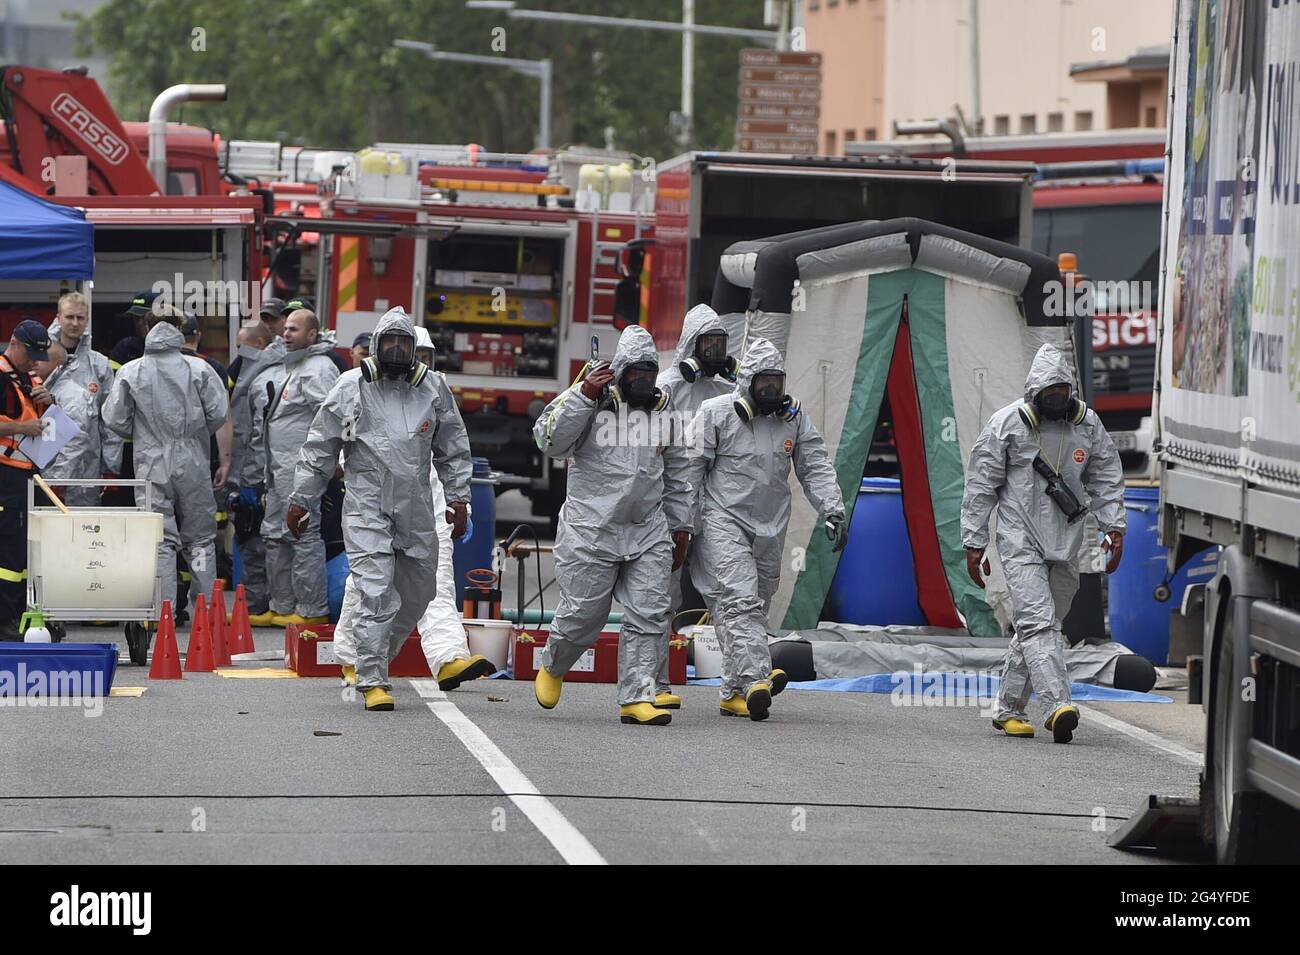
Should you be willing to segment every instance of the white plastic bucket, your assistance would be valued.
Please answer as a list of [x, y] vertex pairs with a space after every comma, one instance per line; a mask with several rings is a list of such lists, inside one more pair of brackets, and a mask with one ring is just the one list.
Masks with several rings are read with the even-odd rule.
[[468, 647], [471, 655], [482, 655], [494, 664], [498, 670], [506, 668], [514, 626], [513, 621], [488, 619], [467, 619], [463, 621], [467, 636]]
[[694, 676], [698, 679], [709, 679], [721, 677], [723, 657], [715, 628], [711, 626], [694, 625], [685, 629], [685, 635], [691, 638], [693, 644]]

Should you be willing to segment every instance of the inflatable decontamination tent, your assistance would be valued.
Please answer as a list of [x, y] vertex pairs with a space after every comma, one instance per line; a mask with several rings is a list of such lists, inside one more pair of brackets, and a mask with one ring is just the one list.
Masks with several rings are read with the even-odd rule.
[[[786, 355], [787, 388], [825, 437], [848, 508], [855, 502], [883, 401], [888, 396], [900, 466], [904, 513], [912, 549], [920, 605], [930, 626], [965, 627], [976, 636], [996, 636], [1000, 632], [984, 593], [968, 579], [960, 536], [960, 508], [969, 449], [993, 411], [1020, 398], [1032, 357], [1044, 341], [1069, 349], [1069, 319], [1059, 304], [1060, 274], [1054, 261], [1030, 251], [915, 218], [842, 225], [733, 245], [722, 258], [712, 307], [731, 316], [747, 291], [746, 335], [770, 338]], [[815, 628], [838, 562], [803, 493], [795, 485], [781, 586], [774, 598], [770, 626], [781, 629]]]

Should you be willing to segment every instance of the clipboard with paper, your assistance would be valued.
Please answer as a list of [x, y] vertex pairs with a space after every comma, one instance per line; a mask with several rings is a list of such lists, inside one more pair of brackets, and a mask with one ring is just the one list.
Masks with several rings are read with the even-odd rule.
[[23, 437], [18, 444], [18, 450], [22, 453], [39, 468], [45, 468], [71, 440], [82, 433], [81, 427], [56, 404], [51, 404], [41, 417], [42, 429], [41, 436]]

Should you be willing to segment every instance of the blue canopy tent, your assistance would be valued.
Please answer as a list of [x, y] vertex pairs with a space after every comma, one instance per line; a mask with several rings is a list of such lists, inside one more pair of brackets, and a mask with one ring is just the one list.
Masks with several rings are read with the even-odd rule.
[[93, 277], [94, 263], [93, 226], [82, 211], [48, 202], [0, 180], [0, 279], [30, 280], [34, 279], [87, 280]]

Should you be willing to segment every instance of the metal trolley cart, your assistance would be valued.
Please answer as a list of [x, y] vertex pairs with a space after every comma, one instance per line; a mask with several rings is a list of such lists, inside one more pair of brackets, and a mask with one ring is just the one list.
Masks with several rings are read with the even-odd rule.
[[163, 538], [163, 516], [152, 511], [152, 490], [148, 481], [112, 479], [59, 479], [58, 486], [130, 487], [143, 492], [143, 502], [132, 508], [68, 508], [60, 502], [36, 506], [36, 480], [28, 484], [28, 604], [53, 621], [124, 620], [130, 662], [141, 666], [146, 665], [151, 629], [160, 616], [162, 584], [158, 571], [157, 549]]

